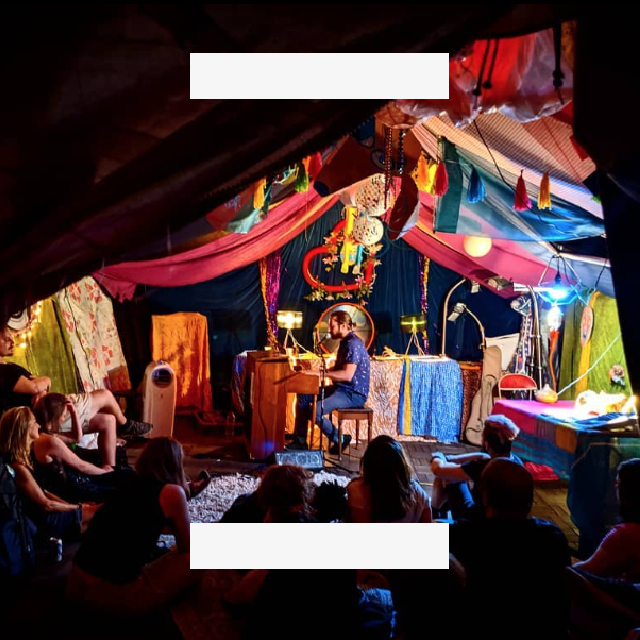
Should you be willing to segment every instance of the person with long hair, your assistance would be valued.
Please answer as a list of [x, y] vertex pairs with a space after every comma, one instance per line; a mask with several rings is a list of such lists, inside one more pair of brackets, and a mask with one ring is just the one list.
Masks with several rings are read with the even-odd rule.
[[434, 453], [431, 460], [431, 470], [435, 477], [432, 494], [432, 507], [438, 512], [448, 505], [454, 520], [465, 519], [484, 516], [484, 507], [482, 499], [482, 473], [489, 462], [495, 458], [506, 458], [522, 465], [520, 458], [511, 452], [512, 442], [518, 437], [519, 429], [515, 423], [505, 416], [497, 414], [489, 416], [485, 421], [482, 436], [484, 452], [447, 456], [439, 452]]
[[[149, 440], [136, 463], [137, 476], [134, 482], [103, 506], [89, 526], [75, 559], [68, 584], [68, 595], [72, 600], [99, 611], [123, 615], [141, 614], [165, 606], [199, 579], [201, 573], [190, 570], [190, 520], [187, 504], [189, 485], [183, 466], [183, 449], [175, 439], [162, 437]], [[166, 531], [175, 535], [177, 548], [154, 560], [159, 536]]]
[[[94, 504], [76, 504], [68, 502], [48, 490], [41, 487], [37, 479], [37, 465], [34, 444], [40, 437], [39, 426], [30, 408], [25, 406], [11, 408], [3, 414], [0, 420], [0, 453], [15, 472], [16, 484], [24, 500], [26, 513], [29, 519], [33, 521], [37, 528], [37, 538], [41, 540], [50, 537], [58, 537], [68, 540], [76, 539], [95, 513], [98, 506]], [[78, 458], [78, 464], [82, 466], [88, 464]], [[76, 457], [68, 449], [69, 457]], [[67, 449], [61, 442], [60, 447]], [[104, 472], [96, 468], [97, 473]]]
[[348, 487], [348, 500], [350, 519], [354, 522], [431, 522], [431, 512], [430, 499], [417, 481], [400, 443], [388, 436], [382, 435], [373, 439], [368, 446], [363, 457], [362, 467], [363, 475], [353, 480]]

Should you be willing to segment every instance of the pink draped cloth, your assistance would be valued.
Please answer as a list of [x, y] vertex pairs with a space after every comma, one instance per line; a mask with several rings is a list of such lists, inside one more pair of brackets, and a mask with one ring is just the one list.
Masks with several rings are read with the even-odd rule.
[[270, 211], [266, 219], [255, 225], [248, 234], [233, 233], [190, 251], [160, 259], [125, 263], [105, 268], [95, 273], [94, 277], [117, 299], [124, 300], [133, 298], [136, 284], [155, 286], [182, 286], [206, 281], [255, 262], [280, 248], [320, 217], [338, 200], [334, 197], [321, 198], [312, 188], [305, 192], [296, 194]]

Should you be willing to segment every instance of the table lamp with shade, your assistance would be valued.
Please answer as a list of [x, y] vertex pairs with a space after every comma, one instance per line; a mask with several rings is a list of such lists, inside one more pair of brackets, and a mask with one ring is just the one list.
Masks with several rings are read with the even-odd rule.
[[301, 311], [291, 310], [278, 310], [277, 315], [277, 324], [279, 328], [286, 329], [285, 340], [284, 338], [283, 348], [286, 352], [290, 339], [293, 349], [300, 350], [300, 345], [296, 338], [293, 335], [292, 330], [302, 328], [302, 324], [303, 316]]
[[416, 314], [412, 315], [404, 315], [400, 317], [400, 324], [402, 333], [412, 334], [411, 335], [404, 354], [407, 355], [412, 344], [416, 346], [419, 355], [423, 356], [425, 355], [417, 335], [418, 331], [424, 333], [426, 330], [426, 318], [425, 314]]

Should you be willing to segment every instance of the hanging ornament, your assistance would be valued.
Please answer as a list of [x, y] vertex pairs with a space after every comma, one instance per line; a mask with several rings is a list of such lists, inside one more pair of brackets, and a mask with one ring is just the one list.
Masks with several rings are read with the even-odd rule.
[[309, 177], [307, 171], [305, 167], [304, 162], [297, 163], [297, 177], [295, 187], [295, 192], [306, 192], [309, 187]]
[[417, 186], [420, 191], [428, 191], [429, 183], [430, 185], [429, 168], [425, 156], [421, 154], [418, 160], [418, 162], [413, 174], [415, 182]]
[[384, 191], [385, 199], [384, 198], [385, 206], [385, 210], [389, 207], [388, 200], [391, 184], [391, 167], [392, 145], [392, 132], [391, 128], [385, 126], [385, 154], [384, 158], [385, 174], [385, 187]]
[[611, 384], [615, 384], [624, 387], [625, 385], [625, 379], [624, 381], [625, 373], [623, 367], [620, 365], [615, 365], [610, 368], [609, 372], [609, 376]]
[[523, 178], [523, 171], [521, 171], [521, 174], [518, 180], [517, 185], [515, 196], [515, 202], [514, 207], [516, 212], [522, 212], [531, 209], [532, 205], [530, 200], [528, 197], [526, 189], [526, 185]]
[[382, 174], [374, 174], [368, 178], [367, 182], [356, 192], [354, 200], [360, 214], [376, 217], [383, 216], [389, 207], [393, 205], [394, 198], [392, 193], [389, 194], [389, 201], [387, 205], [385, 202], [385, 176]]
[[486, 255], [490, 250], [492, 246], [492, 242], [490, 237], [470, 236], [465, 236], [463, 243], [464, 250], [470, 257], [481, 257]]
[[309, 179], [311, 181], [315, 179], [321, 171], [322, 165], [322, 157], [320, 152], [318, 152], [308, 157], [308, 166], [307, 164]]
[[434, 185], [434, 195], [441, 197], [441, 196], [445, 195], [448, 189], [448, 174], [445, 162], [440, 161], [437, 166], [435, 174]]
[[551, 201], [550, 186], [550, 178], [548, 170], [543, 175], [539, 190], [538, 201], [537, 205], [539, 209], [551, 209], [552, 205]]
[[384, 227], [381, 220], [367, 216], [359, 216], [354, 223], [352, 236], [355, 242], [357, 242], [367, 247], [376, 243], [384, 236]]
[[406, 130], [402, 130], [399, 132], [398, 149], [398, 174], [401, 176], [403, 173], [405, 164], [404, 143], [404, 138], [406, 134]]
[[253, 209], [262, 209], [265, 203], [265, 192], [267, 184], [266, 179], [263, 179], [256, 184], [253, 195]]
[[469, 181], [467, 197], [468, 202], [475, 203], [484, 200], [486, 193], [484, 185], [475, 167], [472, 169]]

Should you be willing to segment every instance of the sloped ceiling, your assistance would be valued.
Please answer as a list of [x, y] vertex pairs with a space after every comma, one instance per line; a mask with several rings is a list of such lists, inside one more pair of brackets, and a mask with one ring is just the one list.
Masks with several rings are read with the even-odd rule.
[[[383, 101], [244, 101], [193, 101], [189, 99], [189, 52], [194, 51], [454, 51], [486, 33], [524, 32], [548, 26], [555, 5], [377, 5], [374, 12], [352, 5], [144, 5], [111, 4], [78, 5], [26, 3], [4, 7], [1, 28], [3, 95], [0, 108], [0, 302], [5, 316], [106, 264], [118, 263], [123, 253], [165, 235], [168, 227], [179, 229], [266, 173], [282, 168], [307, 154], [322, 149], [371, 115]], [[256, 73], [272, 73], [276, 95], [278, 83], [290, 82], [285, 69], [256, 69]], [[329, 83], [332, 79], [311, 77], [312, 81]]]

